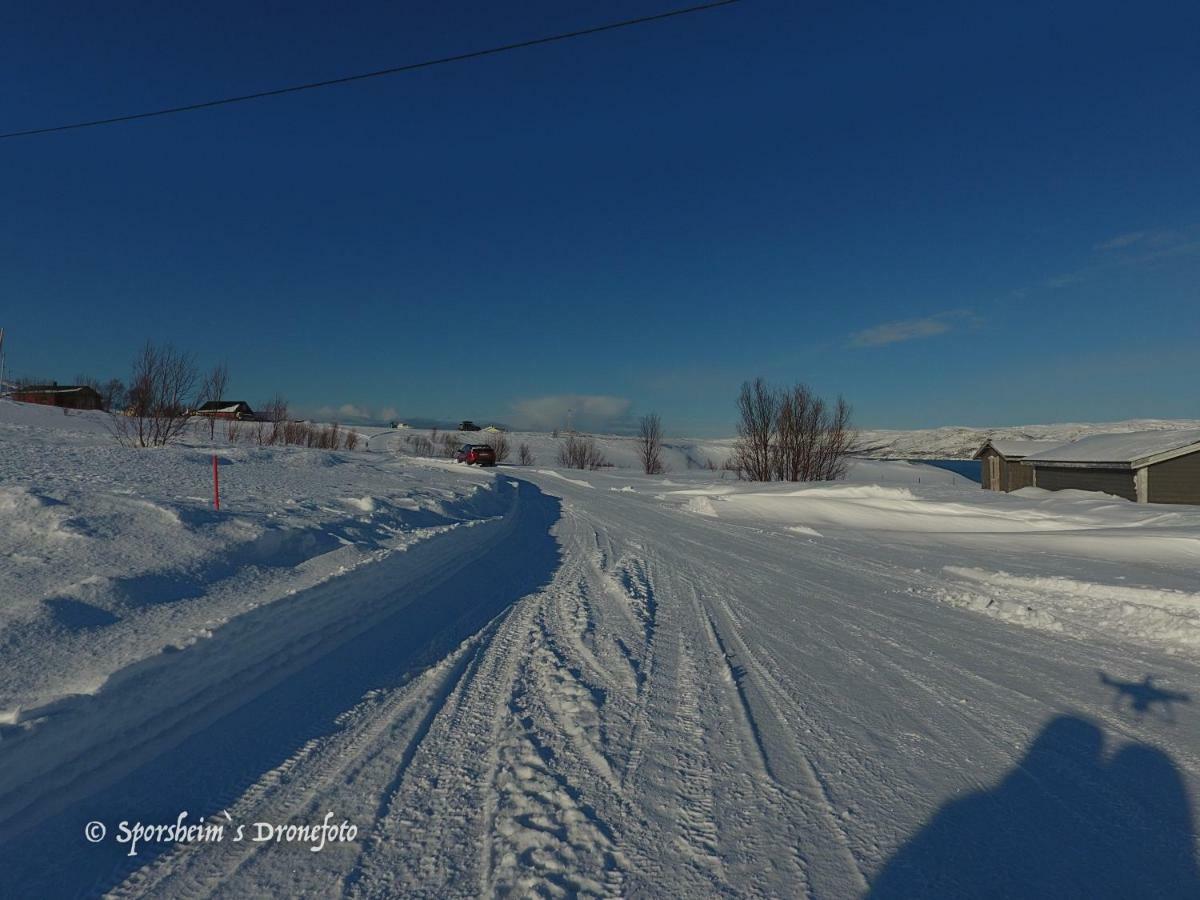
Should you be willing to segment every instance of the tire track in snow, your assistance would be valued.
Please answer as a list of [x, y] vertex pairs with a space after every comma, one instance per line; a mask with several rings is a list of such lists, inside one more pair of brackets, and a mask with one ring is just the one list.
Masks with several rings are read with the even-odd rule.
[[[759, 754], [760, 765], [772, 784], [787, 798], [789, 807], [806, 816], [817, 816], [803, 834], [797, 834], [794, 851], [809, 883], [809, 890], [823, 896], [834, 894], [849, 882], [859, 891], [866, 891], [867, 883], [839, 818], [827, 785], [806, 750], [795, 740], [789, 720], [769, 690], [762, 690], [758, 681], [749, 677], [752, 671], [767, 685], [774, 687], [773, 681], [732, 625], [724, 634], [700, 591], [694, 593], [697, 616], [703, 619], [715, 650], [723, 660], [729, 681], [735, 688], [744, 723]], [[772, 763], [771, 743], [780, 742], [779, 755], [799, 764], [800, 783], [786, 774], [794, 769]], [[772, 719], [769, 731], [761, 722], [761, 713], [756, 713], [755, 695], [761, 696], [764, 710]], [[819, 835], [833, 838], [832, 845], [818, 845], [813, 842]], [[729, 609], [722, 597], [718, 602], [723, 613]], [[735, 665], [734, 659], [745, 660], [746, 666]]]
[[[318, 822], [331, 804], [341, 813], [347, 812], [346, 801], [334, 802], [328, 799], [338, 786], [356, 785], [355, 794], [369, 790], [375, 822], [382, 818], [402, 783], [412, 759], [448, 696], [464, 678], [470, 678], [484, 648], [506, 612], [450, 652], [443, 660], [399, 688], [372, 694], [339, 718], [340, 731], [309, 742], [286, 761], [265, 774], [239, 797], [219, 807], [228, 811], [233, 822]], [[201, 844], [178, 845], [115, 889], [110, 896], [129, 897], [165, 894], [174, 897], [209, 897], [257, 860], [272, 845], [247, 841], [216, 848]], [[346, 874], [335, 870], [329, 873], [331, 890], [344, 876], [347, 889], [356, 881], [362, 857], [371, 853], [370, 810], [352, 818], [359, 827], [358, 851]], [[228, 823], [223, 815], [209, 816], [213, 823]]]
[[[622, 707], [633, 682], [614, 679], [612, 667], [585, 644], [584, 635], [592, 628], [597, 649], [606, 616], [591, 617], [578, 553], [570, 553], [549, 587], [520, 601], [481, 654], [479, 667], [462, 679], [415, 755], [410, 773], [380, 826], [371, 854], [363, 859], [363, 875], [349, 895], [486, 896], [508, 892], [610, 896], [622, 894], [629, 860], [622, 848], [631, 829], [635, 845], [642, 830], [614, 774], [608, 728], [614, 721], [610, 707]], [[577, 529], [563, 521], [559, 537], [570, 550], [577, 548]], [[474, 845], [476, 855], [464, 860], [462, 850]]]
[[[370, 838], [371, 853], [364, 855], [357, 879], [345, 889], [348, 896], [461, 896], [487, 892], [490, 881], [490, 842], [486, 839], [495, 813], [490, 789], [499, 763], [500, 740], [519, 660], [527, 645], [537, 605], [536, 598], [526, 598], [511, 609], [490, 639], [481, 645], [471, 669], [464, 673], [434, 717], [427, 734], [413, 755], [405, 776]], [[478, 849], [476, 857], [463, 859], [461, 849], [474, 846]]]

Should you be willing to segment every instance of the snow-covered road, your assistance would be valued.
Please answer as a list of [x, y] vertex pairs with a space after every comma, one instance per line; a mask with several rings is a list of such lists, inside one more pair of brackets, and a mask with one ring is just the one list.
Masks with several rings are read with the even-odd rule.
[[[505, 534], [459, 560], [437, 557], [449, 572], [397, 612], [279, 677], [277, 684], [194, 729], [184, 741], [152, 748], [146, 761], [5, 841], [0, 856], [8, 886], [45, 896], [110, 891], [117, 896], [713, 896], [1198, 896], [1192, 807], [1200, 774], [1200, 719], [1185, 699], [1200, 687], [1200, 665], [1180, 646], [1007, 621], [953, 600], [971, 584], [1000, 598], [1056, 589], [1035, 574], [1116, 586], [1138, 568], [1056, 531], [1032, 554], [1025, 535], [989, 542], [986, 528], [930, 539], [889, 528], [879, 508], [880, 528], [844, 527], [817, 512], [807, 526], [752, 513], [723, 516], [721, 488], [672, 494], [642, 478], [524, 472]], [[310, 852], [307, 846], [248, 841], [146, 847], [134, 858], [110, 841], [92, 846], [81, 838], [87, 820], [169, 822], [181, 811], [218, 822], [320, 822], [327, 812], [357, 825], [357, 839]], [[1195, 568], [1191, 546], [1154, 564], [1162, 591], [1184, 591]]]

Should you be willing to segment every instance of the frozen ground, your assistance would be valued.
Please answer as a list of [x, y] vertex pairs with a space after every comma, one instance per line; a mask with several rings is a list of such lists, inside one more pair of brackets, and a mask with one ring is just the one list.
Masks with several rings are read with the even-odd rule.
[[[1197, 896], [1194, 809], [1200, 752], [1196, 709], [1200, 508], [1143, 506], [1085, 493], [989, 495], [941, 471], [899, 463], [862, 462], [844, 485], [748, 486], [694, 471], [649, 480], [626, 472], [556, 472], [551, 461], [485, 473], [376, 453], [249, 452], [221, 470], [251, 486], [217, 515], [207, 510], [201, 448], [134, 454], [45, 419], [7, 426], [0, 417], [3, 625], [7, 720], [0, 742], [0, 877], [14, 896], [495, 896]], [[356, 838], [311, 852], [306, 844], [232, 840], [238, 823], [318, 823], [329, 813], [358, 827]], [[228, 826], [222, 842], [117, 844], [112, 834], [121, 820], [169, 824], [182, 812]], [[192, 573], [187, 592], [122, 582], [122, 558], [132, 574]], [[100, 844], [82, 839], [90, 820], [110, 829]], [[62, 612], [68, 599], [105, 613]]]

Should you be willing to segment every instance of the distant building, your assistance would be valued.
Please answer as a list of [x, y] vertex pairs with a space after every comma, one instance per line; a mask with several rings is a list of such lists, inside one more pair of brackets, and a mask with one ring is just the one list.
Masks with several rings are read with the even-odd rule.
[[220, 419], [253, 420], [257, 417], [247, 402], [241, 401], [213, 400], [204, 403], [194, 411], [194, 415], [199, 416]]
[[503, 429], [493, 425], [488, 425], [481, 430], [487, 433], [498, 434], [503, 432]]
[[1200, 504], [1200, 429], [1171, 431], [1167, 430], [1096, 435], [1027, 456], [1020, 464], [1031, 469], [1034, 486], [1049, 490], [1073, 489], [1104, 492], [1138, 502]]
[[481, 430], [481, 428], [470, 420], [465, 420], [460, 423], [458, 430], [461, 432], [476, 432]]
[[103, 406], [102, 398], [96, 390], [87, 386], [60, 386], [52, 383], [51, 385], [31, 385], [14, 389], [11, 394], [11, 399], [20, 402], [84, 410], [100, 410]]
[[987, 439], [973, 458], [981, 462], [981, 482], [983, 489], [1010, 492], [1033, 485], [1033, 470], [1019, 463], [1028, 455], [1061, 446], [1061, 442], [1051, 441]]

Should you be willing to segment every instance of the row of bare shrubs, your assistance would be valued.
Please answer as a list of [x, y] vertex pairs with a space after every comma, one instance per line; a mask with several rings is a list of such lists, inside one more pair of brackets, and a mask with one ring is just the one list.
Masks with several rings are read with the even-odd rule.
[[262, 446], [287, 445], [326, 450], [356, 450], [361, 437], [353, 430], [343, 430], [338, 422], [322, 425], [299, 421], [272, 422], [227, 420], [225, 424], [225, 437], [231, 443], [246, 442]]
[[[405, 437], [405, 443], [410, 454], [417, 456], [453, 458], [462, 444], [474, 442], [467, 439], [465, 433], [457, 432], [441, 432], [435, 427], [428, 436], [419, 434], [410, 434]], [[487, 442], [495, 451], [497, 462], [505, 462], [511, 454], [511, 444], [504, 433], [489, 434]], [[521, 459], [523, 465], [532, 464], [533, 458], [527, 445], [521, 444]]]
[[558, 446], [557, 459], [559, 465], [566, 468], [574, 468], [584, 470], [596, 470], [610, 465], [594, 438], [585, 435], [567, 434]]

